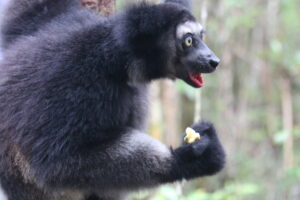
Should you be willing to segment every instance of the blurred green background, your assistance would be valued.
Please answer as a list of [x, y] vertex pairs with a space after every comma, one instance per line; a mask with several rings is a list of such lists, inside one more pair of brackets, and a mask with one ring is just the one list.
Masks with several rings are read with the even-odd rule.
[[[212, 121], [216, 125], [227, 153], [227, 165], [223, 172], [215, 176], [200, 179], [190, 182], [163, 186], [158, 189], [143, 191], [133, 196], [132, 199], [167, 200], [300, 200], [300, 194], [300, 67], [300, 0], [193, 0], [193, 13], [205, 26], [207, 33], [205, 40], [208, 45], [221, 59], [221, 64], [215, 73], [204, 75], [205, 85], [201, 90], [201, 98], [198, 97], [199, 91], [192, 88], [181, 81], [174, 83], [166, 81], [152, 83], [151, 100], [150, 134], [169, 145], [175, 146], [179, 144], [185, 128], [193, 123], [195, 112], [195, 104], [200, 107], [201, 118]], [[121, 10], [133, 1], [117, 0], [117, 10]]]

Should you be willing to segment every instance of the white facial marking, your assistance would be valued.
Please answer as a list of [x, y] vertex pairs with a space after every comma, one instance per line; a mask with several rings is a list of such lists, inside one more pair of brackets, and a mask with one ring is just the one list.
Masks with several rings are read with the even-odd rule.
[[180, 39], [186, 34], [189, 33], [196, 34], [200, 34], [203, 29], [202, 25], [199, 23], [192, 21], [188, 21], [182, 24], [178, 25], [176, 32], [176, 36], [179, 40]]
[[8, 199], [1, 186], [0, 184], [0, 200], [7, 200]]

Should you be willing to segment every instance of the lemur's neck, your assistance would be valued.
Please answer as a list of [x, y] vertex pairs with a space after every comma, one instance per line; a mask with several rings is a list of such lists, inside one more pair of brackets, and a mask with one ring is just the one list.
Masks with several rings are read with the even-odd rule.
[[107, 23], [103, 23], [103, 21], [96, 21], [94, 25], [90, 25], [79, 37], [79, 43], [81, 43], [80, 47], [77, 51], [91, 67], [98, 69], [97, 71], [101, 73], [101, 77], [104, 77], [114, 81], [121, 82], [128, 81], [128, 66], [130, 65], [129, 54], [128, 50], [121, 46], [112, 35], [113, 30], [108, 20]]

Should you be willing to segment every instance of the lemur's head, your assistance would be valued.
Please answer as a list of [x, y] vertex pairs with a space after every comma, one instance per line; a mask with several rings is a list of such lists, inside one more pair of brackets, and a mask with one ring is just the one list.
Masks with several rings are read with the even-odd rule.
[[190, 85], [194, 87], [201, 87], [204, 83], [202, 73], [210, 73], [214, 71], [219, 64], [220, 60], [206, 45], [203, 40], [203, 35], [205, 32], [201, 24], [196, 21], [194, 16], [190, 13], [191, 9], [191, 0], [162, 0], [162, 2], [171, 4], [175, 5], [180, 5], [186, 9], [186, 10], [182, 12], [178, 12], [178, 15], [181, 15], [181, 19], [176, 25], [173, 29], [173, 36], [169, 42], [171, 41], [175, 43], [175, 47], [171, 47], [171, 51], [173, 54], [169, 68], [175, 77], [183, 80]]
[[177, 25], [175, 33], [176, 53], [173, 59], [172, 64], [174, 68], [175, 72], [175, 76], [183, 80], [190, 85], [194, 87], [201, 87], [204, 83], [202, 73], [210, 73], [214, 71], [219, 64], [220, 60], [206, 45], [203, 40], [204, 29], [198, 22], [194, 21], [186, 21]]
[[143, 82], [161, 78], [181, 79], [190, 85], [197, 88], [203, 86], [203, 82], [202, 73], [210, 73], [214, 71], [220, 62], [219, 58], [210, 50], [202, 40], [204, 32], [203, 28], [197, 21], [187, 8], [176, 3], [172, 3], [173, 2], [153, 5], [143, 4], [137, 7], [134, 7], [126, 12], [121, 24], [116, 31], [116, 36], [121, 43], [130, 53], [131, 62], [127, 69], [130, 82]]

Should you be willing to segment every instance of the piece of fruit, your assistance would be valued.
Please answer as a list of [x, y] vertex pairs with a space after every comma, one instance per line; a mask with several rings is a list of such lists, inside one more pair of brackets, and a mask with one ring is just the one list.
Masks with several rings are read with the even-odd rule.
[[186, 136], [184, 137], [184, 141], [189, 144], [191, 144], [195, 142], [196, 141], [201, 139], [200, 134], [193, 129], [189, 127], [187, 127], [185, 133], [186, 131]]

